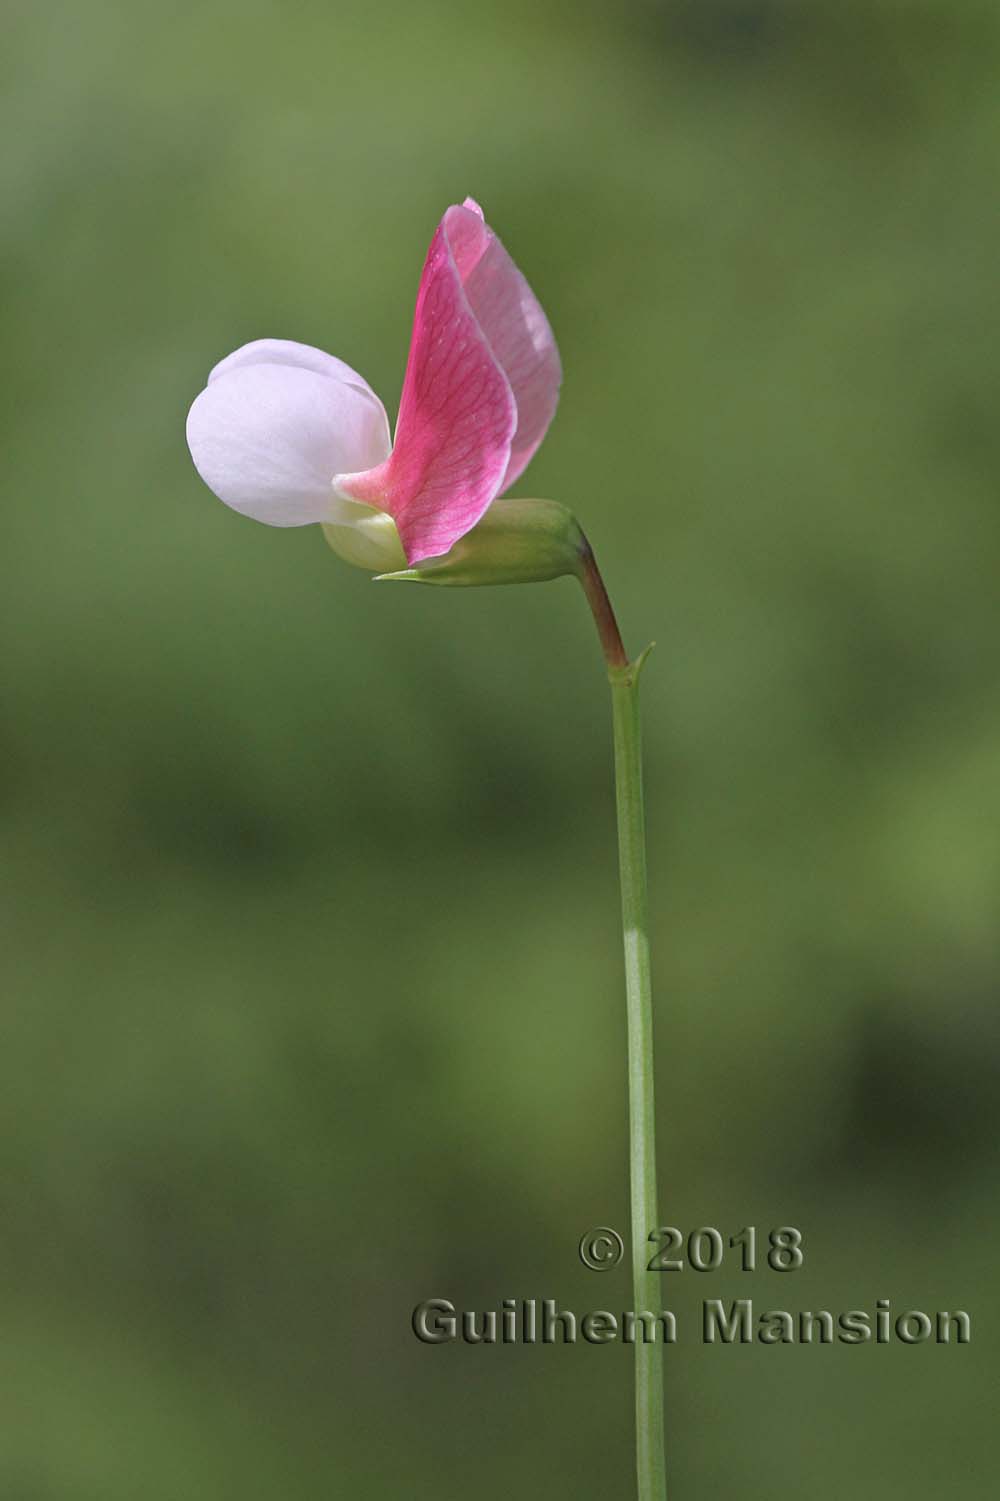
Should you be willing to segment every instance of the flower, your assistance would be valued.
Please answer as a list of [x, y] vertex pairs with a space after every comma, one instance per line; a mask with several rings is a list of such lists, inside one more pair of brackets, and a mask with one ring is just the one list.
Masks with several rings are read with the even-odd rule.
[[[245, 345], [216, 365], [189, 412], [186, 439], [202, 480], [231, 508], [272, 526], [321, 524], [331, 546], [348, 561], [371, 571], [420, 579], [420, 563], [446, 554], [477, 525], [493, 502], [519, 478], [544, 437], [557, 405], [561, 371], [555, 339], [539, 302], [472, 199], [447, 209], [433, 237], [423, 268], [394, 444], [384, 407], [367, 382], [344, 362], [310, 346], [268, 338]], [[504, 502], [487, 531], [506, 557], [517, 555], [520, 577], [554, 577], [551, 530], [570, 535], [569, 513], [552, 502]], [[511, 545], [510, 528], [521, 530], [530, 505], [553, 507], [527, 525], [527, 540]], [[531, 574], [531, 535], [545, 533], [549, 552]], [[470, 545], [465, 544], [463, 566], [468, 574]], [[476, 576], [474, 582], [506, 581]]]

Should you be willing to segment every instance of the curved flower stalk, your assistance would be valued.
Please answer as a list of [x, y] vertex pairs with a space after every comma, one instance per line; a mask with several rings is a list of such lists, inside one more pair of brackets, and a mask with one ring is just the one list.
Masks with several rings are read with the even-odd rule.
[[231, 508], [275, 527], [320, 523], [332, 547], [350, 562], [379, 573], [395, 572], [446, 553], [481, 520], [491, 503], [518, 479], [543, 439], [557, 406], [562, 369], [554, 337], [540, 304], [472, 199], [446, 210], [431, 243], [422, 273], [394, 443], [383, 406], [367, 382], [344, 362], [311, 347], [287, 341], [257, 340], [216, 364], [188, 416], [187, 438], [196, 467], [213, 492]]
[[[194, 463], [208, 486], [232, 509], [276, 527], [319, 524], [334, 552], [379, 577], [453, 586], [538, 582], [569, 574], [578, 577], [594, 615], [608, 668], [612, 697], [627, 1001], [633, 1287], [636, 1312], [652, 1310], [661, 1296], [656, 1277], [648, 1272], [648, 1236], [658, 1228], [652, 1058], [652, 1011], [647, 933], [645, 850], [637, 683], [646, 652], [630, 663], [592, 551], [570, 510], [555, 501], [499, 498], [519, 478], [545, 436], [557, 405], [561, 372], [555, 340], [540, 304], [473, 201], [447, 209], [433, 237], [421, 278], [394, 442], [382, 403], [365, 380], [344, 362], [309, 345], [266, 339], [247, 344], [216, 365], [188, 414], [187, 437]], [[665, 1501], [661, 1351], [641, 1339], [635, 1343], [636, 1469], [639, 1501]]]

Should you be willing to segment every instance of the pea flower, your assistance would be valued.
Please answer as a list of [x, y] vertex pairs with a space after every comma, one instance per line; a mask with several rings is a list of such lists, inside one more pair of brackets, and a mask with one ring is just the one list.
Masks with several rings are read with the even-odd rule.
[[458, 583], [503, 582], [552, 577], [575, 570], [581, 535], [569, 511], [553, 502], [507, 501], [494, 508], [483, 527], [458, 548], [504, 492], [518, 479], [541, 443], [556, 409], [562, 368], [552, 330], [533, 292], [472, 199], [447, 209], [434, 235], [423, 267], [394, 443], [383, 404], [363, 378], [341, 360], [310, 346], [267, 338], [244, 345], [215, 366], [188, 414], [187, 439], [196, 468], [210, 489], [230, 508], [275, 527], [320, 523], [332, 548], [348, 561], [383, 576]]

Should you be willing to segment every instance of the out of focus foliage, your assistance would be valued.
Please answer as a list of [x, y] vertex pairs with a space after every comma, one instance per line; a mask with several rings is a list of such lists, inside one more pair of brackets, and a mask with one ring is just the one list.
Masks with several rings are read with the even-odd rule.
[[1000, 738], [998, 316], [1000, 108], [997, 12], [985, 3], [686, 0], [625, 4], [181, 0], [169, 6], [7, 0], [0, 141], [4, 380], [0, 539], [2, 910], [0, 1492], [15, 1501], [627, 1495], [630, 1482], [630, 1353], [624, 1348], [421, 1348], [408, 1328], [413, 1304], [435, 1294], [470, 1309], [548, 1295], [577, 1310], [628, 1307], [627, 1276], [585, 1272], [574, 1248], [588, 1224], [626, 1225], [623, 1025], [606, 698], [592, 629], [573, 586], [457, 593], [376, 586], [336, 562], [315, 530], [273, 532], [227, 513], [198, 482], [182, 442], [185, 410], [214, 360], [253, 336], [301, 338], [348, 358], [390, 399], [399, 393], [420, 260], [443, 206], [474, 193], [537, 289], [561, 341], [567, 379], [559, 418], [520, 490], [571, 503], [595, 542], [632, 647], [658, 639], [645, 686], [665, 1220], [683, 1226], [800, 1225], [807, 1254], [798, 1274], [681, 1273], [664, 1291], [690, 1330], [701, 1298], [754, 1296], [757, 1308], [967, 1308], [974, 1323], [970, 1347], [704, 1348], [692, 1334], [667, 1356], [672, 1468], [677, 1497], [986, 1495], [997, 1461], [987, 1328], [995, 1313]]

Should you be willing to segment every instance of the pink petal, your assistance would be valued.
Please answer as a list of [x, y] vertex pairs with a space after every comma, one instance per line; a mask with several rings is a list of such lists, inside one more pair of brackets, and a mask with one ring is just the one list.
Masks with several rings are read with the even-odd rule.
[[511, 441], [516, 427], [516, 409], [509, 384], [467, 302], [442, 222], [433, 237], [422, 275], [393, 451], [384, 465], [366, 473], [337, 477], [340, 492], [381, 506], [394, 517], [409, 564], [447, 552], [456, 540], [475, 525], [498, 492], [509, 462]]
[[395, 519], [410, 564], [445, 552], [481, 518], [493, 499], [519, 475], [542, 440], [555, 409], [561, 372], [555, 342], [544, 314], [523, 277], [485, 223], [478, 206], [468, 199], [465, 206], [449, 208], [435, 233], [423, 271], [393, 453], [377, 470], [337, 478], [340, 491], [385, 508]]
[[543, 311], [525, 279], [495, 234], [484, 222], [482, 211], [472, 198], [459, 207], [451, 207], [445, 214], [443, 223], [467, 299], [495, 355], [510, 382], [519, 415], [509, 463], [501, 488], [508, 489], [524, 470], [540, 444], [556, 410], [562, 371], [554, 335]]

